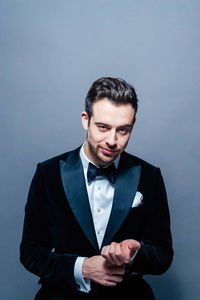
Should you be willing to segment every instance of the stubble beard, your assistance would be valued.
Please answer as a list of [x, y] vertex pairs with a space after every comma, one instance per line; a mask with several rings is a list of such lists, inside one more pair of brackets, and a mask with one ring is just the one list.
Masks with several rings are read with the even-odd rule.
[[101, 151], [100, 146], [96, 146], [96, 148], [88, 141], [87, 140], [88, 145], [88, 149], [91, 155], [94, 159], [95, 160], [94, 163], [101, 167], [105, 166], [109, 164], [113, 161], [114, 161], [116, 157], [112, 157], [104, 155]]

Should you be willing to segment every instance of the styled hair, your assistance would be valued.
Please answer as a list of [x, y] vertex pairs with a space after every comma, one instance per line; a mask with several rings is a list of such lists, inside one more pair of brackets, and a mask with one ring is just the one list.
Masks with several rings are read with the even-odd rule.
[[138, 100], [134, 87], [121, 78], [103, 77], [98, 79], [97, 79], [92, 85], [89, 90], [85, 99], [85, 111], [86, 111], [90, 121], [90, 119], [92, 115], [92, 108], [94, 103], [104, 98], [106, 98], [112, 102], [117, 105], [124, 104], [131, 104], [136, 114], [138, 107]]

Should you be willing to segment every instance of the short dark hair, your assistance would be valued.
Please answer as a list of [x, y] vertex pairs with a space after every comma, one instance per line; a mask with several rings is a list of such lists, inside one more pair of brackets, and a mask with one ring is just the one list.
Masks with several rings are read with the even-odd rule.
[[120, 78], [104, 77], [98, 79], [94, 82], [93, 83], [89, 90], [85, 99], [85, 111], [87, 112], [89, 119], [89, 121], [92, 115], [92, 107], [95, 102], [101, 99], [106, 98], [111, 101], [116, 105], [121, 104], [131, 104], [136, 114], [138, 107], [138, 99], [134, 88], [131, 84]]

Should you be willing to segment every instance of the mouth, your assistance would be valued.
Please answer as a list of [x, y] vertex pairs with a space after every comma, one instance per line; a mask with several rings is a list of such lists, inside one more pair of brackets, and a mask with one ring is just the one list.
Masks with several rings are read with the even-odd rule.
[[118, 152], [117, 150], [113, 150], [104, 148], [101, 148], [103, 154], [110, 156], [116, 155]]

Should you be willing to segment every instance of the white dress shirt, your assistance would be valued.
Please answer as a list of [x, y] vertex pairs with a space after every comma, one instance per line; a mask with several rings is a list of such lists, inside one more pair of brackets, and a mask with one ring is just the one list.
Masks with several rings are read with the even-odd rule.
[[[102, 176], [97, 176], [89, 185], [87, 178], [87, 173], [89, 162], [91, 162], [86, 156], [84, 152], [84, 144], [80, 151], [80, 155], [83, 166], [84, 174], [86, 185], [89, 201], [91, 211], [93, 219], [96, 235], [99, 247], [100, 248], [102, 243], [110, 215], [111, 210], [113, 201], [114, 191], [114, 184], [110, 183], [106, 177]], [[74, 272], [75, 280], [79, 287], [79, 290], [85, 292], [90, 292], [90, 279], [84, 279], [82, 275], [82, 265], [85, 257], [78, 257], [75, 263]], [[120, 157], [118, 156], [114, 162], [117, 169]]]

